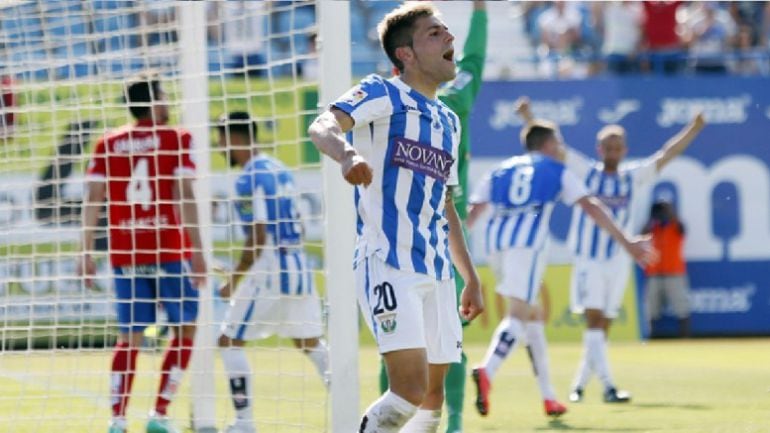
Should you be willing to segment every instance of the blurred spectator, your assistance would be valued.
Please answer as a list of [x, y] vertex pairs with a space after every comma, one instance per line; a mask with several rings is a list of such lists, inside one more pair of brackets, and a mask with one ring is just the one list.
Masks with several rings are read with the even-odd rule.
[[693, 4], [693, 10], [684, 26], [684, 39], [689, 47], [689, 58], [696, 73], [712, 73], [723, 74], [727, 72], [727, 68], [725, 54], [730, 53], [736, 31], [736, 26], [731, 15], [726, 11], [720, 8], [717, 2], [699, 2]]
[[265, 72], [266, 56], [265, 30], [266, 6], [264, 2], [255, 2], [239, 0], [239, 1], [216, 2], [220, 9], [219, 13], [224, 24], [222, 31], [224, 48], [233, 68], [237, 71], [235, 75], [263, 76]]
[[175, 42], [178, 40], [175, 23], [176, 21], [176, 5], [170, 5], [166, 3], [146, 2], [141, 7], [140, 19], [150, 30], [145, 35], [145, 44], [150, 46]]
[[770, 2], [765, 4], [764, 12], [761, 29], [759, 41], [759, 45], [766, 48], [770, 46]]
[[319, 62], [317, 54], [317, 32], [313, 32], [308, 35], [308, 50], [307, 57], [297, 63], [298, 69], [298, 74], [306, 80], [313, 81], [318, 80], [319, 76]]
[[559, 76], [570, 73], [564, 69], [569, 68], [573, 62], [566, 57], [573, 52], [580, 40], [581, 15], [575, 4], [562, 1], [556, 1], [538, 17], [538, 29], [540, 33], [540, 45], [538, 49], [538, 55], [541, 60], [541, 73], [547, 76], [553, 76], [557, 71]]
[[16, 98], [13, 89], [13, 78], [9, 75], [2, 75], [0, 79], [0, 140], [4, 140], [12, 137], [15, 124], [15, 112]]
[[644, 271], [647, 277], [646, 294], [646, 304], [650, 328], [650, 337], [660, 336], [658, 326], [665, 304], [669, 307], [679, 321], [679, 337], [689, 337], [690, 311], [688, 293], [688, 282], [683, 251], [685, 236], [685, 226], [679, 221], [672, 203], [660, 200], [653, 204], [649, 220], [643, 232], [651, 235], [653, 245], [660, 255], [658, 262], [648, 265]]
[[736, 37], [734, 57], [731, 63], [731, 72], [740, 75], [755, 75], [764, 72], [760, 65], [766, 57], [753, 47], [754, 36], [752, 27], [746, 24], [744, 24], [739, 27]]
[[662, 74], [671, 74], [679, 72], [682, 66], [683, 48], [677, 29], [676, 13], [683, 1], [644, 1], [644, 45], [648, 53], [649, 68], [655, 73]]
[[543, 12], [549, 8], [548, 2], [542, 1], [527, 1], [522, 2], [525, 32], [529, 39], [532, 46], [538, 46], [541, 40], [540, 38], [539, 19]]
[[638, 72], [639, 66], [639, 61], [637, 57], [642, 37], [641, 29], [643, 17], [643, 12], [639, 2], [619, 1], [599, 2], [593, 3], [595, 20], [598, 32], [603, 38], [602, 53], [606, 61], [607, 71], [618, 74], [624, 74]]

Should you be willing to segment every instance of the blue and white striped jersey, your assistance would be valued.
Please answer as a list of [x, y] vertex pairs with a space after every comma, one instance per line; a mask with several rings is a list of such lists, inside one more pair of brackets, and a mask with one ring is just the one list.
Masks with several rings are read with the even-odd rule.
[[429, 275], [441, 280], [451, 278], [453, 274], [448, 243], [448, 224], [445, 214], [445, 198], [448, 186], [457, 185], [457, 159], [460, 131], [459, 117], [437, 99], [429, 99], [411, 88], [397, 77], [386, 80], [376, 75], [370, 75], [331, 105], [353, 117], [355, 125], [346, 138], [373, 168], [373, 180], [369, 187], [357, 186], [355, 197], [358, 219], [358, 242], [355, 261], [359, 262], [372, 254], [376, 254], [392, 267]]
[[277, 267], [281, 293], [293, 295], [302, 295], [311, 293], [313, 289], [311, 278], [305, 255], [302, 249], [303, 231], [295, 200], [297, 194], [293, 177], [282, 162], [272, 157], [259, 154], [250, 159], [236, 181], [235, 188], [238, 199], [234, 205], [246, 231], [250, 230], [251, 224], [258, 223], [265, 224], [267, 237], [262, 254], [275, 254], [275, 260], [271, 257], [269, 263], [274, 263]]
[[[608, 207], [615, 222], [626, 234], [630, 234], [633, 224], [631, 212], [634, 207], [634, 200], [639, 190], [654, 181], [657, 171], [655, 161], [651, 159], [644, 160], [637, 163], [621, 164], [617, 173], [605, 173], [601, 162], [589, 159], [573, 149], [568, 149], [565, 164], [581, 178], [590, 193], [598, 198]], [[608, 260], [618, 253], [625, 254], [614, 239], [578, 207], [573, 209], [568, 240], [570, 247], [578, 257], [594, 260]]]
[[551, 214], [556, 201], [560, 200], [569, 205], [588, 194], [582, 182], [559, 161], [537, 152], [530, 152], [529, 154], [513, 157], [504, 161], [495, 169], [486, 175], [476, 187], [470, 199], [471, 204], [489, 203], [493, 210], [486, 229], [486, 250], [490, 253], [512, 248], [528, 248], [543, 250], [547, 241]]

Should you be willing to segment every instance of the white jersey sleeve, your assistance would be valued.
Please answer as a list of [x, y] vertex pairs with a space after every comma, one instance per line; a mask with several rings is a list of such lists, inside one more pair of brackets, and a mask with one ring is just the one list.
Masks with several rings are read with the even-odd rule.
[[382, 78], [376, 75], [369, 75], [363, 79], [360, 83], [352, 88], [330, 105], [341, 110], [350, 116], [354, 121], [354, 129], [367, 125], [377, 119], [388, 116], [392, 114], [393, 108], [389, 97], [387, 88]]
[[561, 201], [570, 206], [583, 197], [588, 196], [589, 193], [583, 182], [572, 172], [568, 169], [566, 169], [562, 172], [561, 179], [562, 192]]
[[568, 169], [580, 179], [585, 180], [588, 174], [595, 164], [595, 162], [580, 152], [570, 147], [566, 150], [566, 156], [564, 162]]
[[472, 193], [469, 198], [469, 203], [474, 204], [488, 203], [491, 199], [491, 172], [489, 172], [477, 183]]
[[628, 165], [627, 169], [631, 174], [634, 183], [637, 187], [649, 185], [653, 183], [657, 177], [658, 172], [656, 159], [651, 157]]

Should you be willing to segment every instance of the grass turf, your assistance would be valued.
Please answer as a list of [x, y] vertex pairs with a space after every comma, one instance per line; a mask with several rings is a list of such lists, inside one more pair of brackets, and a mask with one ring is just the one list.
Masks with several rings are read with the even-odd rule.
[[[627, 405], [608, 405], [601, 402], [601, 389], [594, 380], [587, 389], [585, 402], [569, 405], [569, 413], [555, 421], [544, 416], [534, 380], [523, 350], [516, 351], [498, 373], [491, 396], [491, 412], [488, 418], [479, 418], [472, 406], [472, 390], [468, 381], [465, 415], [465, 432], [545, 432], [554, 431], [593, 432], [742, 433], [770, 431], [767, 368], [770, 352], [766, 339], [706, 340], [616, 343], [611, 345], [610, 356], [617, 383], [633, 392], [634, 401]], [[105, 351], [87, 352], [61, 351], [53, 352], [7, 352], [0, 356], [0, 432], [104, 432], [109, 415], [107, 396], [109, 353]], [[261, 432], [322, 432], [326, 421], [325, 392], [310, 363], [286, 342], [278, 347], [252, 347], [249, 354], [255, 373], [255, 414]], [[131, 431], [143, 431], [143, 419], [154, 398], [160, 351], [141, 354], [129, 415]], [[566, 393], [581, 350], [578, 343], [554, 343], [550, 349], [553, 381], [561, 397]], [[361, 410], [376, 397], [378, 358], [374, 347], [366, 345], [361, 350]], [[233, 417], [221, 364], [217, 363], [217, 414], [220, 426]], [[171, 409], [180, 426], [188, 425], [190, 403], [186, 384]], [[474, 344], [466, 349], [471, 363], [479, 361], [486, 347]]]

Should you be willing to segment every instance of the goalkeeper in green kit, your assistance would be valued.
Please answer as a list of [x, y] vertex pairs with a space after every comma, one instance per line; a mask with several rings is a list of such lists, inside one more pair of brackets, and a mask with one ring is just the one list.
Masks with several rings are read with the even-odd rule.
[[[487, 14], [484, 1], [474, 0], [470, 26], [461, 57], [457, 64], [457, 77], [439, 92], [439, 99], [458, 115], [462, 125], [458, 159], [459, 188], [455, 188], [454, 203], [457, 213], [464, 225], [467, 213], [468, 166], [470, 154], [469, 116], [482, 82], [482, 74], [486, 56], [487, 36]], [[461, 363], [451, 364], [445, 379], [445, 399], [448, 417], [447, 433], [462, 433], [462, 416], [465, 386], [467, 358], [463, 352]], [[384, 393], [388, 388], [388, 380], [386, 371], [382, 363], [380, 375], [380, 391]], [[458, 299], [464, 283], [459, 273], [455, 269], [455, 277]]]

